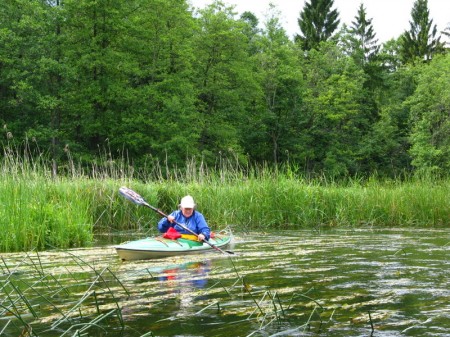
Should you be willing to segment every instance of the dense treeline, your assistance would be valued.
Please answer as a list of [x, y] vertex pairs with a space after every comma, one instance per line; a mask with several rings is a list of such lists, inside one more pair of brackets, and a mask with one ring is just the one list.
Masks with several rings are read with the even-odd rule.
[[[309, 1], [299, 16], [299, 35], [292, 41], [281, 26], [277, 9], [272, 7], [261, 29], [256, 17], [248, 12], [238, 17], [231, 8], [218, 1], [196, 12], [186, 0], [3, 0], [0, 10], [0, 121], [3, 127], [3, 146], [22, 145], [40, 154], [45, 153], [57, 164], [70, 157], [86, 164], [106, 148], [111, 157], [125, 157], [136, 169], [155, 159], [166, 163], [168, 167], [179, 166], [194, 157], [211, 166], [221, 158], [232, 158], [240, 164], [255, 163], [290, 164], [301, 172], [338, 177], [349, 175], [374, 175], [390, 176], [405, 172], [444, 174], [450, 171], [450, 58], [429, 17], [426, 0], [417, 0], [412, 10], [411, 29], [397, 39], [379, 45], [364, 6], [355, 7], [355, 21], [337, 31], [338, 15], [331, 0]], [[310, 27], [317, 27], [317, 23], [308, 23], [318, 10], [329, 12], [323, 34], [313, 34]]]

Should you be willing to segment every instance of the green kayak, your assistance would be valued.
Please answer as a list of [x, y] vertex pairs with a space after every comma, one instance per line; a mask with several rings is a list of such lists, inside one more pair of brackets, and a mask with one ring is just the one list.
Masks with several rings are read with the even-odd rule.
[[[175, 240], [163, 238], [162, 236], [157, 236], [128, 242], [115, 246], [116, 251], [121, 260], [138, 260], [160, 258], [180, 255], [202, 253], [216, 250], [208, 244], [201, 242], [189, 240], [181, 238]], [[231, 233], [222, 231], [209, 240], [209, 243], [221, 249], [227, 247], [230, 243], [232, 239]]]

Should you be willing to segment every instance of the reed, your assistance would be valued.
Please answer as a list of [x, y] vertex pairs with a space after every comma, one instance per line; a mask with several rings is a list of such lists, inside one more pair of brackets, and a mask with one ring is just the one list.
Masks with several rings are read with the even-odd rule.
[[450, 181], [435, 182], [413, 181], [398, 183], [387, 183], [379, 182], [366, 184], [338, 185], [323, 185], [316, 182], [308, 182], [281, 175], [277, 177], [261, 178], [253, 178], [222, 184], [219, 180], [200, 184], [196, 182], [189, 183], [169, 182], [160, 187], [163, 191], [163, 208], [169, 204], [176, 205], [180, 197], [188, 193], [194, 196], [198, 205], [198, 209], [204, 213], [214, 227], [225, 225], [235, 225], [240, 230], [258, 230], [307, 228], [354, 227], [376, 226], [389, 228], [410, 226], [425, 227], [442, 227], [450, 225], [450, 200], [446, 197], [450, 192]]
[[18, 151], [12, 151], [7, 147], [0, 162], [0, 217], [3, 229], [0, 233], [0, 251], [41, 250], [53, 247], [65, 248], [92, 245], [94, 233], [114, 234], [126, 231], [155, 234], [158, 215], [143, 208], [139, 208], [120, 198], [117, 192], [120, 186], [128, 185], [145, 197], [148, 202], [167, 213], [176, 208], [182, 196], [192, 194], [213, 229], [230, 226], [239, 231], [309, 228], [314, 229], [330, 228], [338, 226], [355, 227], [396, 227], [403, 226], [432, 227], [444, 227], [450, 225], [450, 180], [416, 179], [405, 179], [401, 181], [390, 181], [349, 179], [344, 182], [330, 181], [324, 178], [311, 180], [303, 177], [295, 167], [272, 168], [264, 165], [255, 167], [250, 166], [242, 167], [234, 161], [220, 158], [216, 167], [209, 168], [200, 160], [188, 159], [184, 168], [170, 167], [153, 159], [143, 171], [136, 173], [124, 157], [114, 161], [108, 151], [102, 154], [99, 160], [88, 167], [76, 164], [68, 154], [67, 166], [61, 165], [59, 174], [55, 175], [51, 161], [42, 156], [35, 157]]
[[[100, 272], [89, 263], [69, 252], [59, 252], [63, 257], [66, 266], [75, 270], [66, 274], [64, 270], [56, 278], [53, 274], [55, 270], [54, 260], [46, 258], [41, 262], [39, 255], [33, 256], [28, 254], [19, 261], [1, 259], [9, 272], [0, 275], [0, 316], [9, 320], [1, 331], [10, 331], [5, 335], [11, 335], [11, 331], [22, 331], [22, 336], [35, 336], [54, 335], [58, 330], [60, 336], [98, 335], [98, 331], [105, 331], [111, 327], [124, 329], [124, 322], [122, 318], [122, 310], [119, 305], [119, 299], [116, 295], [122, 296], [121, 290], [128, 292], [115, 274], [106, 266]], [[52, 324], [44, 324], [48, 320]], [[66, 293], [61, 297], [61, 291]], [[36, 257], [40, 263], [35, 262]]]
[[[80, 256], [81, 250], [77, 253], [66, 251], [59, 251], [56, 257], [55, 253], [31, 254], [12, 254], [2, 261], [8, 273], [0, 274], [0, 314], [7, 319], [6, 325], [0, 330], [8, 335], [17, 335], [22, 331], [27, 331], [27, 336], [43, 336], [47, 335], [70, 336], [87, 336], [103, 334], [115, 334], [135, 336], [153, 336], [153, 332], [139, 333], [140, 328], [135, 315], [148, 315], [150, 310], [156, 310], [154, 317], [149, 316], [148, 321], [154, 321], [160, 307], [173, 299], [174, 292], [163, 290], [168, 285], [161, 285], [159, 277], [148, 274], [137, 264], [124, 271], [121, 267], [114, 271], [103, 261], [101, 266], [92, 264], [99, 261], [90, 256]], [[211, 317], [208, 311], [221, 319], [230, 315], [241, 322], [245, 322], [249, 329], [256, 328], [247, 336], [265, 334], [279, 327], [284, 329], [303, 312], [289, 307], [295, 294], [288, 300], [289, 294], [279, 294], [264, 287], [251, 287], [240, 273], [242, 266], [238, 266], [229, 258], [234, 272], [230, 271], [231, 276], [206, 289], [189, 288], [183, 283], [171, 286], [187, 288], [179, 296], [194, 297], [201, 301], [193, 306], [203, 306], [203, 308], [191, 313], [191, 317], [204, 314]], [[155, 327], [166, 321], [178, 323], [180, 316], [163, 316], [157, 321]], [[295, 332], [311, 323], [313, 314], [318, 310], [314, 308], [306, 323], [294, 328]], [[64, 297], [60, 295], [61, 290], [65, 291]], [[310, 308], [300, 307], [308, 312]], [[57, 268], [62, 264], [66, 268]], [[233, 282], [233, 273], [237, 278]]]
[[53, 182], [44, 178], [26, 179], [3, 177], [0, 189], [0, 216], [3, 222], [0, 234], [0, 250], [5, 251], [28, 250], [36, 249], [41, 250], [52, 246], [65, 247], [72, 247], [89, 244], [92, 240], [92, 229], [93, 219], [90, 213], [90, 200], [84, 197], [79, 185], [74, 182], [64, 181]]

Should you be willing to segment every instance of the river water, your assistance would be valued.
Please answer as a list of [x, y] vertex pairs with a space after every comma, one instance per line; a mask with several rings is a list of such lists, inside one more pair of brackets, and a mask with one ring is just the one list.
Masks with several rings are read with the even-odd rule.
[[0, 292], [3, 310], [0, 321], [0, 335], [15, 336], [27, 329], [38, 336], [71, 336], [77, 333], [88, 336], [322, 336], [450, 336], [450, 230], [428, 229], [366, 230], [339, 230], [324, 232], [300, 231], [236, 234], [234, 246], [230, 248], [235, 254], [225, 256], [214, 251], [204, 254], [143, 261], [120, 261], [111, 246], [72, 250], [22, 254], [2, 254]]

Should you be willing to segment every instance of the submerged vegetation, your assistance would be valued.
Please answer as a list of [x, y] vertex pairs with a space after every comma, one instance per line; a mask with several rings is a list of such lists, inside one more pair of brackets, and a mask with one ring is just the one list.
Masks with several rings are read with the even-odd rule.
[[450, 180], [417, 179], [382, 181], [375, 179], [356, 179], [337, 182], [319, 178], [311, 179], [304, 177], [292, 167], [285, 166], [275, 170], [268, 167], [243, 167], [234, 162], [223, 160], [214, 168], [208, 168], [201, 161], [189, 160], [184, 168], [169, 168], [156, 162], [149, 164], [147, 172], [134, 172], [132, 166], [123, 161], [114, 162], [105, 157], [87, 170], [69, 160], [64, 174], [55, 176], [52, 164], [41, 157], [37, 160], [16, 153], [5, 153], [0, 164], [0, 217], [3, 229], [0, 233], [0, 251], [42, 250], [55, 247], [62, 248], [92, 246], [94, 234], [108, 234], [125, 231], [155, 233], [158, 216], [121, 198], [117, 192], [120, 186], [127, 185], [145, 197], [149, 203], [167, 212], [176, 207], [181, 197], [188, 193], [193, 195], [200, 209], [205, 215], [213, 228], [218, 229], [231, 224], [237, 231], [284, 229], [374, 226], [381, 227], [415, 226], [420, 227], [447, 227], [450, 223]]
[[216, 253], [159, 259], [121, 262], [111, 247], [2, 254], [0, 262], [0, 335], [5, 336], [151, 336], [230, 336], [230, 330], [233, 336], [392, 336], [403, 335], [426, 336], [445, 336], [450, 326], [448, 307], [449, 284], [447, 261], [449, 240], [447, 229], [428, 229], [364, 230], [335, 229], [321, 234], [309, 230], [280, 232], [269, 235], [256, 232], [236, 236], [236, 247], [229, 247], [236, 253], [232, 257]]
[[[208, 289], [201, 291], [193, 287], [182, 291], [175, 298], [172, 289], [158, 290], [163, 279], [180, 277], [175, 272], [180, 268], [202, 269], [208, 264], [199, 262], [191, 262], [186, 265], [175, 265], [174, 269], [164, 271], [164, 263], [152, 263], [160, 268], [151, 269], [139, 267], [139, 262], [122, 268], [109, 266], [110, 261], [104, 256], [102, 261], [93, 261], [81, 251], [73, 252], [55, 252], [42, 254], [36, 253], [28, 254], [24, 257], [11, 256], [1, 260], [0, 293], [4, 299], [0, 306], [0, 313], [6, 323], [0, 331], [8, 335], [15, 331], [30, 336], [70, 336], [95, 335], [104, 331], [114, 336], [132, 335], [139, 336], [154, 336], [150, 330], [144, 333], [130, 326], [133, 315], [137, 314], [148, 306], [152, 307], [169, 306], [171, 301], [186, 301], [186, 297], [198, 297], [203, 308], [193, 314], [199, 316], [211, 311], [220, 315], [224, 310], [229, 315], [240, 316], [242, 320], [260, 327], [248, 336], [252, 336], [274, 324], [280, 325], [285, 322], [299, 310], [299, 300], [294, 304], [293, 300], [300, 297], [310, 303], [315, 304], [306, 322], [296, 329], [307, 329], [312, 322], [321, 319], [320, 312], [324, 310], [318, 302], [305, 295], [295, 293], [289, 296], [262, 289], [252, 289], [230, 259], [235, 280], [218, 280]], [[158, 322], [171, 321], [176, 317], [164, 318], [163, 314]], [[201, 298], [207, 295], [213, 298], [209, 304]], [[235, 297], [241, 300], [228, 302]], [[99, 257], [106, 252], [97, 252]], [[138, 299], [145, 299], [142, 305]]]

